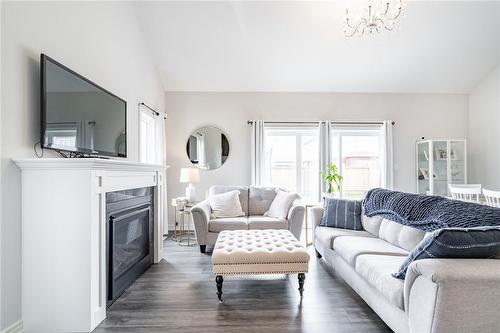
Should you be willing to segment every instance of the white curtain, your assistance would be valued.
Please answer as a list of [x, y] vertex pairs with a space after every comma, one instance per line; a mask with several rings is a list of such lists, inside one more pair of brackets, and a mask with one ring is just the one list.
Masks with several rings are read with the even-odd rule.
[[[327, 164], [332, 162], [332, 149], [331, 145], [332, 135], [332, 126], [330, 121], [320, 121], [319, 124], [319, 168], [322, 172], [327, 170]], [[322, 179], [320, 174], [319, 179], [320, 184], [319, 191], [320, 191], [319, 195], [320, 199], [322, 192], [327, 192], [328, 186]]]
[[159, 116], [158, 119], [158, 142], [159, 142], [157, 155], [158, 153], [158, 163], [164, 165], [166, 162], [166, 150], [165, 146], [166, 140], [165, 126], [165, 122], [166, 120], [164, 116]]
[[264, 121], [260, 120], [255, 120], [252, 125], [251, 142], [251, 185], [258, 186], [263, 184], [264, 172], [265, 172], [264, 167]]
[[381, 151], [382, 149], [382, 157], [383, 167], [381, 181], [381, 187], [388, 189], [394, 189], [393, 163], [393, 128], [392, 121], [383, 121], [381, 132], [382, 144]]

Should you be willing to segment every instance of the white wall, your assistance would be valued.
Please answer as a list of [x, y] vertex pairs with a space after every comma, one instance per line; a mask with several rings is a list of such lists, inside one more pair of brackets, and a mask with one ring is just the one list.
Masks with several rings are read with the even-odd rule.
[[5, 328], [21, 318], [21, 185], [20, 172], [12, 162], [11, 158], [34, 157], [33, 146], [39, 139], [39, 53], [45, 53], [128, 101], [128, 152], [130, 160], [138, 160], [138, 121], [137, 104], [141, 101], [163, 110], [164, 93], [143, 38], [132, 4], [123, 2], [3, 2], [2, 6], [1, 37], [2, 96], [1, 133], [2, 152], [1, 169], [2, 188], [1, 281], [1, 329]]
[[476, 88], [472, 90], [469, 100], [469, 147], [468, 151], [469, 159], [469, 183], [481, 183], [485, 187], [489, 189], [500, 190], [500, 113], [500, 64], [487, 77], [482, 80]]
[[[201, 172], [201, 182], [195, 185], [197, 189], [197, 199], [203, 199], [206, 191], [211, 184], [250, 184], [250, 127], [246, 121], [256, 119], [275, 120], [395, 120], [394, 132], [395, 188], [407, 191], [415, 191], [415, 142], [422, 137], [429, 138], [467, 138], [468, 95], [428, 94], [383, 94], [329, 93], [261, 93], [257, 92], [241, 93], [202, 93], [166, 92], [166, 107], [169, 117], [167, 123], [167, 164], [171, 165], [168, 175], [168, 198], [183, 196], [185, 185], [179, 183], [179, 169], [190, 165], [186, 152], [186, 143], [190, 133], [197, 128], [206, 125], [217, 126], [227, 133], [230, 144], [230, 153], [227, 161], [220, 169]], [[173, 219], [170, 219], [171, 228]]]

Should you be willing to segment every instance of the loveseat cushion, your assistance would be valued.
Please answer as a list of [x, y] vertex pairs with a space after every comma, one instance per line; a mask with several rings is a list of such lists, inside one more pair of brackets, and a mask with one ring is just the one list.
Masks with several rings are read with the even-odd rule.
[[269, 208], [277, 193], [275, 187], [259, 187], [251, 186], [249, 189], [248, 214], [249, 215], [262, 215], [269, 210]]
[[209, 190], [209, 196], [211, 196], [217, 194], [229, 192], [234, 190], [238, 190], [240, 192], [239, 196], [241, 207], [246, 216], [247, 214], [248, 216], [248, 201], [249, 191], [248, 187], [244, 186], [230, 186], [214, 185], [216, 186], [211, 186]]
[[286, 218], [295, 200], [299, 199], [301, 197], [297, 193], [293, 192], [289, 192], [278, 189], [276, 195], [271, 204], [268, 211], [264, 212], [264, 216], [267, 216], [279, 218]]
[[208, 199], [211, 209], [211, 214], [212, 218], [224, 218], [239, 217], [247, 215], [243, 212], [239, 198], [239, 190], [233, 190], [233, 191], [217, 194], [211, 195]]
[[208, 230], [211, 232], [220, 232], [224, 230], [248, 230], [248, 217], [234, 217], [232, 218], [221, 218], [211, 219], [208, 224]]
[[287, 219], [281, 218], [276, 218], [264, 216], [257, 215], [253, 216], [248, 216], [248, 229], [289, 229], [289, 223]]
[[344, 236], [370, 237], [376, 237], [365, 231], [361, 231], [345, 229], [326, 227], [318, 226], [315, 230], [315, 242], [321, 242], [323, 246], [332, 250], [333, 242], [337, 237]]
[[356, 261], [355, 269], [358, 273], [363, 278], [393, 304], [403, 310], [404, 308], [404, 281], [396, 278], [392, 276], [393, 271], [398, 268], [405, 259], [406, 257], [389, 255], [376, 255], [362, 254], [364, 255], [359, 255]]
[[354, 267], [358, 256], [364, 254], [370, 254], [389, 255], [406, 257], [409, 253], [409, 252], [385, 241], [379, 238], [348, 236], [342, 236], [336, 238], [333, 242], [333, 249], [350, 265]]
[[402, 248], [408, 251], [412, 251], [420, 242], [424, 237], [426, 235], [426, 231], [407, 226], [401, 224], [384, 218], [380, 224], [379, 233], [379, 238], [386, 240], [392, 244]]

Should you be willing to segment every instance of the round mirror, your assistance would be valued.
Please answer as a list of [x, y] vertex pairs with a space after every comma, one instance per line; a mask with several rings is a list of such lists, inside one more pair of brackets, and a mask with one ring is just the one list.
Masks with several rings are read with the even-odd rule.
[[207, 126], [198, 129], [189, 136], [186, 147], [187, 155], [193, 165], [201, 169], [210, 170], [216, 169], [222, 166], [228, 158], [230, 147], [226, 134], [216, 127]]

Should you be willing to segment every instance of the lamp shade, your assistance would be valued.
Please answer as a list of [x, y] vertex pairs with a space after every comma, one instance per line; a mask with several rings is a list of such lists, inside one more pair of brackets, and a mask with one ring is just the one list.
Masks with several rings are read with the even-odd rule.
[[183, 183], [190, 183], [199, 182], [200, 180], [200, 176], [199, 169], [195, 168], [181, 168], [180, 171], [180, 182]]

